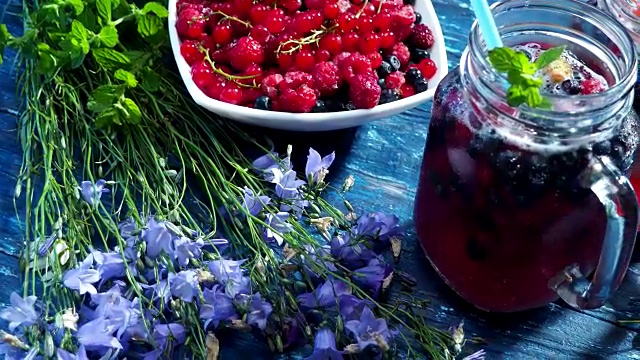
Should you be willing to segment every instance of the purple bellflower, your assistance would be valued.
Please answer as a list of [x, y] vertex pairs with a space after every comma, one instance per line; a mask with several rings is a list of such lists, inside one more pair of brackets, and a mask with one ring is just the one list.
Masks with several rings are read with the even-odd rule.
[[336, 340], [334, 335], [332, 331], [328, 329], [324, 328], [318, 331], [315, 336], [314, 341], [314, 352], [308, 357], [304, 360], [342, 360], [343, 358], [342, 353], [336, 349]]
[[357, 221], [357, 223], [352, 230], [353, 235], [357, 237], [377, 238], [379, 241], [384, 242], [388, 241], [390, 237], [400, 233], [399, 222], [399, 218], [394, 215], [387, 215], [381, 212], [376, 212], [360, 217]]
[[284, 240], [281, 234], [291, 232], [293, 228], [287, 221], [291, 215], [287, 212], [279, 212], [276, 214], [267, 214], [266, 219], [266, 223], [270, 226], [266, 228], [265, 233], [267, 240], [274, 240], [279, 245], [283, 244]]
[[200, 257], [201, 253], [201, 249], [204, 245], [204, 241], [202, 239], [198, 239], [194, 241], [186, 237], [179, 237], [175, 239], [174, 244], [175, 253], [174, 254], [179, 265], [184, 267], [188, 265], [191, 259], [195, 259]]
[[266, 328], [268, 318], [273, 310], [272, 305], [262, 299], [260, 294], [258, 292], [252, 296], [250, 306], [248, 312], [246, 321], [248, 325], [256, 325], [259, 329], [264, 331]]
[[371, 260], [376, 258], [377, 254], [365, 244], [357, 241], [348, 233], [344, 233], [336, 236], [331, 240], [331, 254], [346, 266], [351, 269], [362, 267], [367, 265]]
[[[96, 269], [99, 273], [101, 284], [108, 280], [115, 278], [123, 277], [126, 272], [126, 268], [123, 256], [117, 252], [111, 252], [103, 253], [99, 251], [94, 251], [90, 254], [93, 258]], [[135, 270], [134, 266], [131, 270]]]
[[91, 300], [96, 306], [95, 312], [89, 318], [93, 320], [100, 318], [108, 320], [113, 327], [119, 340], [128, 328], [137, 324], [141, 319], [139, 303], [137, 298], [132, 301], [122, 296], [120, 286], [114, 286], [109, 291], [92, 295]]
[[86, 323], [79, 328], [76, 336], [79, 344], [90, 350], [122, 349], [122, 345], [113, 335], [116, 329], [116, 327], [103, 318], [99, 317], [99, 318]]
[[158, 323], [154, 325], [153, 337], [156, 342], [160, 348], [164, 349], [168, 341], [172, 340], [178, 345], [183, 344], [186, 339], [186, 330], [183, 325], [177, 323], [161, 324]]
[[273, 179], [273, 169], [279, 169], [285, 171], [292, 170], [292, 164], [289, 157], [285, 157], [284, 159], [279, 159], [278, 153], [270, 152], [254, 160], [253, 164], [253, 168], [259, 172], [265, 180], [270, 181]]
[[97, 294], [97, 289], [92, 285], [100, 280], [100, 275], [99, 271], [91, 268], [93, 261], [93, 256], [89, 255], [77, 268], [69, 270], [63, 275], [63, 284], [68, 288], [73, 289], [78, 291], [80, 295], [87, 293], [92, 294]]
[[334, 306], [338, 304], [337, 298], [346, 294], [351, 294], [351, 290], [347, 284], [339, 280], [335, 280], [329, 279], [313, 292], [301, 294], [297, 298], [301, 306], [308, 309], [323, 308]]
[[78, 349], [77, 353], [76, 354], [72, 354], [60, 348], [58, 348], [56, 352], [57, 358], [57, 360], [89, 360], [85, 348], [81, 345]]
[[361, 268], [354, 271], [352, 278], [357, 285], [364, 289], [371, 290], [376, 297], [380, 292], [384, 279], [389, 275], [391, 271], [389, 266], [381, 262], [377, 259], [372, 259], [367, 266]]
[[171, 293], [174, 297], [178, 297], [187, 302], [192, 302], [193, 298], [199, 294], [199, 285], [198, 281], [197, 274], [194, 270], [184, 270], [175, 274], [170, 272], [168, 277]]
[[462, 360], [485, 360], [486, 353], [485, 350], [480, 350], [463, 358]]
[[264, 206], [268, 205], [271, 200], [268, 196], [256, 196], [253, 191], [249, 188], [245, 186], [243, 190], [244, 195], [243, 198], [243, 206], [251, 215], [255, 216], [259, 214], [263, 210]]
[[335, 151], [325, 157], [321, 157], [319, 153], [312, 148], [310, 148], [305, 169], [305, 175], [309, 182], [317, 183], [323, 181], [328, 171], [327, 170], [335, 159]]
[[366, 307], [363, 310], [359, 320], [351, 320], [345, 323], [345, 329], [356, 338], [359, 348], [363, 350], [369, 346], [378, 346], [382, 343], [388, 343], [391, 336], [391, 334], [384, 319], [376, 319], [370, 308]]
[[152, 301], [156, 301], [160, 302], [165, 305], [171, 300], [171, 289], [169, 281], [167, 279], [158, 281], [156, 284], [149, 286], [150, 285], [141, 284], [141, 287], [146, 290], [146, 296], [151, 297]]
[[275, 189], [277, 196], [282, 199], [296, 199], [300, 197], [300, 193], [299, 188], [307, 182], [296, 178], [296, 171], [290, 170], [283, 173], [280, 169], [272, 169], [274, 176], [271, 182], [276, 184]]
[[229, 279], [234, 279], [242, 277], [243, 273], [241, 265], [247, 261], [246, 259], [235, 261], [237, 260], [230, 260], [223, 259], [219, 260], [213, 260], [208, 262], [209, 269], [212, 274], [218, 281], [223, 282], [227, 281]]
[[147, 228], [142, 233], [141, 238], [146, 244], [146, 254], [151, 258], [156, 258], [163, 250], [168, 254], [173, 257], [174, 248], [173, 247], [173, 241], [174, 235], [166, 227], [163, 222], [158, 222], [152, 218], [148, 220]]
[[214, 285], [212, 289], [204, 288], [203, 295], [205, 302], [200, 305], [200, 310], [199, 317], [205, 321], [205, 327], [207, 327], [209, 323], [213, 323], [215, 328], [220, 321], [228, 320], [236, 317], [236, 311], [231, 297], [224, 293], [220, 285]]
[[375, 305], [374, 303], [360, 299], [353, 295], [349, 294], [346, 294], [339, 296], [338, 301], [340, 314], [343, 319], [344, 324], [345, 323], [351, 320], [355, 320], [360, 319], [362, 312], [365, 307], [371, 307]]
[[105, 187], [107, 181], [100, 179], [94, 183], [90, 181], [82, 181], [79, 189], [81, 192], [82, 197], [89, 205], [93, 206], [98, 203], [103, 193], [108, 193], [111, 191]]
[[10, 298], [11, 306], [5, 309], [0, 312], [0, 318], [10, 323], [8, 327], [10, 331], [14, 331], [18, 326], [30, 326], [35, 324], [38, 319], [38, 314], [34, 307], [37, 297], [35, 296], [28, 296], [23, 298], [15, 292], [11, 292]]

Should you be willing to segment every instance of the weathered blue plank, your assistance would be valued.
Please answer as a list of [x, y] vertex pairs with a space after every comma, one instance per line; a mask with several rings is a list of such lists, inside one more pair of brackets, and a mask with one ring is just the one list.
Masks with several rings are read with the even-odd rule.
[[[337, 185], [348, 175], [355, 175], [357, 186], [346, 196], [359, 212], [379, 210], [394, 213], [401, 217], [407, 233], [400, 269], [411, 272], [418, 279], [421, 294], [431, 302], [430, 317], [435, 324], [445, 328], [464, 319], [468, 332], [486, 339], [489, 359], [640, 359], [640, 352], [633, 349], [636, 325], [616, 326], [615, 321], [623, 319], [640, 318], [640, 267], [634, 266], [630, 271], [623, 288], [605, 309], [584, 313], [556, 305], [517, 315], [491, 316], [472, 309], [453, 294], [429, 267], [416, 241], [411, 222], [412, 206], [430, 115], [430, 102], [415, 110], [357, 129], [329, 133], [297, 134], [259, 129], [250, 129], [273, 137], [281, 151], [289, 142], [294, 145], [298, 164], [304, 161], [306, 149], [311, 145], [322, 153], [336, 150], [338, 158], [330, 175]], [[15, 95], [15, 64], [9, 60], [0, 69], [0, 178], [0, 304], [7, 301], [9, 292], [21, 289], [16, 256], [22, 241], [21, 230], [16, 220], [13, 202], [14, 186], [21, 156], [16, 139], [14, 114], [19, 102]], [[457, 64], [462, 50], [466, 44], [466, 33], [473, 19], [469, 7], [463, 0], [435, 1], [446, 39], [451, 69]], [[223, 340], [222, 358], [239, 358], [269, 359], [267, 349], [250, 338], [233, 337]], [[10, 30], [15, 33], [21, 28], [19, 18], [8, 15], [2, 21], [9, 24]], [[302, 351], [294, 355], [278, 358], [299, 358], [306, 352]], [[15, 5], [19, 1], [9, 0]], [[340, 201], [335, 195], [332, 200]]]

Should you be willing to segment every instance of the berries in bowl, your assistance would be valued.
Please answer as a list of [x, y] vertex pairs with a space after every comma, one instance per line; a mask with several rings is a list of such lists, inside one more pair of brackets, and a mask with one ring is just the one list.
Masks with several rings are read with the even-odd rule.
[[196, 103], [219, 115], [246, 123], [273, 128], [302, 131], [318, 131], [354, 127], [377, 119], [392, 116], [432, 99], [437, 83], [447, 74], [447, 61], [442, 32], [430, 0], [419, 0], [413, 5], [397, 0], [280, 0], [275, 3], [249, 0], [170, 0], [169, 28], [174, 55], [181, 75], [190, 94]]

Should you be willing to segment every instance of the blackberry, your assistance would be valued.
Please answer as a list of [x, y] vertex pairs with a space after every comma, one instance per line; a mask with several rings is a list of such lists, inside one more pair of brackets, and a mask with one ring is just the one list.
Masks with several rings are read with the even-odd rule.
[[426, 79], [422, 78], [420, 78], [413, 84], [417, 92], [420, 93], [425, 91], [428, 90], [428, 83]]
[[607, 140], [600, 142], [593, 145], [592, 150], [594, 155], [599, 156], [607, 155], [610, 153], [611, 149], [611, 142]]
[[576, 81], [571, 79], [567, 79], [561, 83], [562, 90], [566, 92], [567, 94], [572, 95], [576, 95], [580, 93], [581, 89], [580, 84]]
[[379, 78], [378, 80], [378, 84], [383, 90], [386, 89], [386, 82], [384, 78]]
[[418, 68], [410, 68], [405, 74], [405, 79], [409, 84], [414, 85], [417, 80], [422, 78], [422, 74]]
[[391, 67], [394, 70], [390, 71], [392, 72], [400, 70], [401, 64], [399, 59], [394, 55], [390, 55], [386, 57], [383, 62], [387, 62]]
[[421, 60], [425, 59], [430, 58], [430, 54], [428, 50], [419, 48], [413, 48], [411, 49], [410, 50], [410, 60], [416, 64], [420, 62]]
[[386, 61], [382, 61], [381, 65], [380, 66], [377, 70], [377, 72], [379, 76], [379, 78], [385, 78], [390, 74], [395, 71], [393, 67], [390, 63]]
[[422, 16], [419, 12], [415, 12], [415, 20], [414, 24], [420, 24], [422, 21]]
[[316, 104], [311, 110], [312, 113], [317, 113], [328, 112], [329, 110], [323, 100], [318, 99], [316, 102]]
[[400, 95], [397, 90], [393, 89], [384, 89], [381, 94], [380, 101], [379, 99], [379, 104], [383, 104], [388, 103], [399, 100], [400, 99]]
[[272, 102], [270, 98], [267, 96], [261, 96], [255, 99], [254, 106], [255, 109], [266, 110], [271, 110], [272, 106]]

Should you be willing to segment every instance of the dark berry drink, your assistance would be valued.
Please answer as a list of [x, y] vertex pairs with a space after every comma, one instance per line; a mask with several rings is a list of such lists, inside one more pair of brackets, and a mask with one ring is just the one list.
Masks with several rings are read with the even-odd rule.
[[[549, 280], [571, 264], [577, 264], [584, 273], [591, 273], [598, 264], [607, 221], [603, 206], [590, 189], [580, 185], [581, 176], [593, 156], [608, 156], [622, 171], [628, 171], [638, 141], [636, 115], [626, 117], [613, 134], [579, 146], [556, 146], [552, 144], [525, 145], [502, 132], [501, 128], [472, 110], [462, 84], [460, 72], [455, 69], [441, 82], [434, 98], [433, 110], [416, 199], [414, 218], [421, 244], [431, 262], [442, 277], [458, 294], [478, 308], [489, 311], [510, 312], [539, 307], [556, 300], [558, 296], [549, 286]], [[569, 96], [587, 95], [604, 91], [609, 87], [605, 79], [570, 52], [566, 51], [561, 58], [540, 72], [545, 80], [544, 92]], [[518, 47], [535, 60], [541, 50], [537, 43]]]

